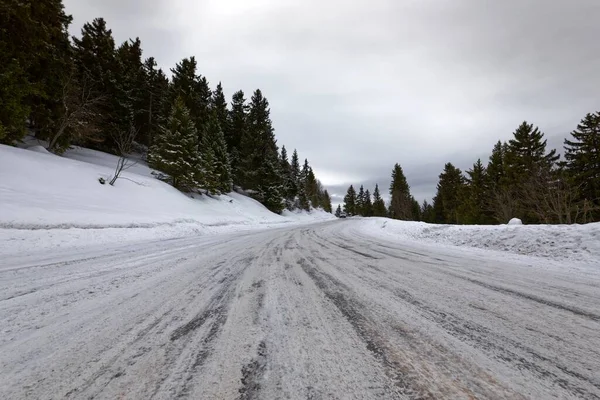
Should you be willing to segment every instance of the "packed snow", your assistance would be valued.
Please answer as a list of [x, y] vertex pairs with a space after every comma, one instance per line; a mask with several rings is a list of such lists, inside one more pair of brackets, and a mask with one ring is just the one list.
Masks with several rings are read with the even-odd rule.
[[332, 215], [319, 210], [275, 214], [253, 199], [235, 192], [220, 196], [186, 195], [152, 176], [150, 168], [140, 160], [124, 173], [114, 186], [99, 184], [99, 178], [111, 179], [118, 157], [109, 154], [84, 148], [75, 148], [59, 156], [47, 152], [43, 146], [31, 144], [25, 149], [0, 145], [0, 241], [5, 244], [0, 250], [10, 253], [63, 246], [97, 244], [130, 240], [143, 240], [271, 227], [292, 223], [304, 223], [334, 219]]
[[416, 241], [435, 244], [477, 248], [507, 252], [556, 260], [568, 260], [576, 262], [583, 262], [600, 267], [600, 223], [595, 223], [583, 225], [523, 225], [515, 224], [488, 226], [476, 226], [444, 225], [392, 220], [384, 218], [370, 218], [360, 220], [360, 229], [372, 235], [406, 241]]

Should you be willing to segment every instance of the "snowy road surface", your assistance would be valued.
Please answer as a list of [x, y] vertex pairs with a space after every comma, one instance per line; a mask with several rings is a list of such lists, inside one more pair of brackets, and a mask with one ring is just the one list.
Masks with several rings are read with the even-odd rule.
[[92, 248], [85, 250], [25, 255], [0, 259], [0, 399], [172, 399], [176, 398], [207, 399], [503, 399], [600, 398], [600, 272], [506, 258], [496, 255], [415, 244], [387, 242], [360, 232], [354, 220], [272, 230]]

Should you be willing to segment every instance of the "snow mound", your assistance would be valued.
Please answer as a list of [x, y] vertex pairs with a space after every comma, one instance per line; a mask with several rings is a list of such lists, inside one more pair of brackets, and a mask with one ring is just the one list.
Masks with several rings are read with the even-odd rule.
[[509, 225], [523, 225], [523, 223], [521, 219], [517, 218], [513, 218], [506, 224]]
[[441, 225], [418, 222], [397, 221], [385, 218], [371, 218], [361, 220], [360, 230], [373, 235], [388, 239], [424, 242], [446, 245], [487, 249], [545, 258], [589, 263], [595, 266], [600, 266], [600, 223], [595, 223], [584, 225], [524, 225], [516, 229], [510, 225], [480, 226]]
[[[34, 245], [45, 247], [91, 239], [95, 243], [157, 237], [161, 238], [278, 226], [283, 224], [321, 221], [327, 218], [322, 211], [317, 211], [279, 215], [272, 213], [255, 200], [234, 192], [221, 196], [186, 195], [151, 175], [152, 170], [140, 159], [134, 167], [124, 172], [114, 186], [99, 184], [98, 178], [110, 179], [118, 157], [89, 149], [77, 148], [67, 151], [62, 157], [49, 153], [42, 146], [34, 145], [24, 149], [0, 145], [0, 251], [21, 251], [17, 243], [24, 246], [39, 238]], [[104, 230], [91, 234], [90, 230]]]

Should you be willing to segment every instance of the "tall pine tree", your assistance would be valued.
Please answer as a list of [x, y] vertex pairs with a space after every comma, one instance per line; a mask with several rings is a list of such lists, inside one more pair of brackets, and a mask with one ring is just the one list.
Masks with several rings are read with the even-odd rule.
[[178, 189], [189, 191], [198, 187], [201, 176], [200, 164], [201, 160], [198, 151], [196, 128], [188, 111], [182, 99], [176, 99], [169, 117], [164, 126], [161, 126], [156, 138], [155, 143], [150, 149], [148, 157], [149, 166], [161, 172], [158, 176], [161, 179], [169, 182]]
[[464, 178], [460, 170], [450, 163], [447, 163], [439, 177], [439, 182], [437, 186], [437, 192], [434, 201], [433, 207], [436, 217], [436, 222], [450, 224], [458, 224], [460, 220], [460, 208], [463, 189], [464, 191]]
[[401, 167], [399, 164], [395, 164], [392, 174], [392, 180], [389, 191], [390, 197], [390, 216], [395, 219], [406, 220], [413, 220], [412, 205], [412, 197], [410, 193], [410, 189], [405, 176]]
[[383, 199], [380, 194], [380, 190], [379, 189], [378, 184], [376, 184], [373, 194], [373, 216], [378, 217], [384, 217], [387, 215], [385, 203]]
[[349, 216], [356, 215], [357, 211], [356, 208], [357, 194], [352, 184], [348, 189], [347, 192], [346, 196], [344, 198], [344, 212], [346, 212]]
[[229, 157], [225, 140], [224, 135], [220, 126], [216, 110], [210, 113], [208, 121], [205, 125], [205, 130], [200, 150], [204, 163], [203, 163], [205, 178], [204, 187], [212, 194], [229, 193], [232, 188], [232, 178]]
[[581, 194], [581, 199], [586, 201], [585, 205], [590, 204], [590, 207], [595, 209], [593, 213], [595, 222], [600, 220], [600, 111], [592, 114], [588, 113], [581, 121], [578, 125], [576, 130], [571, 133], [571, 138], [564, 141], [566, 168], [574, 186], [578, 188]]

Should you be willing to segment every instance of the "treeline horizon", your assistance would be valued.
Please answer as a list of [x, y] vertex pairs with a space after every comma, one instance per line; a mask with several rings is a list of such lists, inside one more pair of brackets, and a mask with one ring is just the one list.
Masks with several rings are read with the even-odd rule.
[[[387, 205], [382, 201], [376, 184], [379, 205], [376, 212], [374, 207], [375, 199], [361, 186], [357, 194], [353, 184], [348, 188], [343, 205], [343, 211], [351, 215], [388, 217], [401, 220], [445, 224], [503, 224], [516, 217], [528, 224], [563, 224], [600, 222], [600, 112], [587, 114], [564, 141], [563, 161], [555, 149], [547, 151], [543, 132], [526, 121], [519, 125], [508, 142], [500, 140], [494, 145], [486, 166], [479, 158], [465, 173], [450, 162], [446, 163], [440, 175], [432, 203], [426, 200], [420, 203], [411, 195], [409, 186], [400, 164], [394, 166], [389, 190], [390, 200]], [[342, 212], [342, 207], [338, 205], [337, 216]]]
[[153, 57], [143, 58], [140, 38], [130, 39], [117, 46], [104, 18], [97, 18], [83, 25], [80, 36], [70, 37], [68, 30], [73, 18], [65, 13], [62, 0], [22, 1], [10, 0], [0, 19], [3, 34], [0, 40], [0, 143], [12, 145], [31, 133], [38, 139], [47, 141], [49, 151], [59, 154], [75, 144], [123, 156], [135, 149], [146, 151], [149, 166], [159, 171], [156, 176], [183, 191], [213, 194], [226, 193], [234, 189], [241, 190], [255, 198], [273, 212], [280, 213], [284, 208], [308, 210], [319, 207], [331, 213], [331, 199], [306, 159], [302, 165], [295, 149], [290, 162], [284, 145], [279, 149], [270, 115], [269, 101], [258, 88], [248, 101], [241, 90], [234, 93], [229, 104], [225, 98], [221, 81], [212, 89], [206, 77], [197, 72], [197, 61], [193, 56], [184, 58], [172, 68], [170, 80]]

